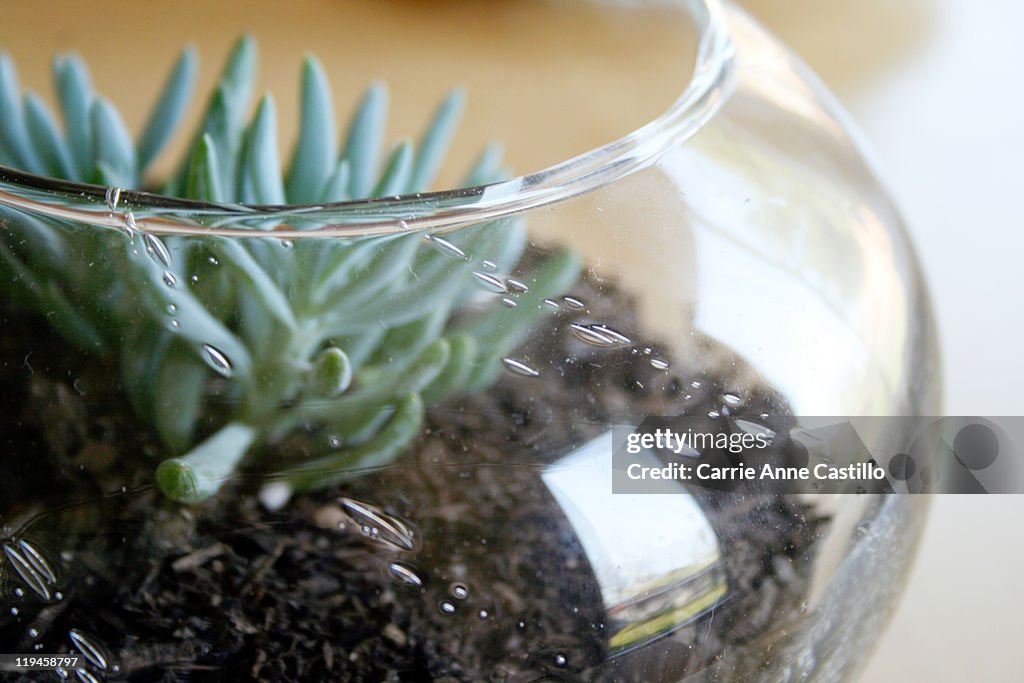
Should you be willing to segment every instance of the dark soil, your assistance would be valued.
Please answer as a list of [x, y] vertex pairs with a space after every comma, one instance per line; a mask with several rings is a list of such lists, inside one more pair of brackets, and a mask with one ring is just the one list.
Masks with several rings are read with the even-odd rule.
[[[509, 375], [487, 392], [433, 409], [425, 435], [393, 467], [327, 491], [297, 496], [280, 512], [266, 511], [252, 494], [258, 478], [244, 477], [215, 501], [190, 510], [162, 502], [148, 485], [160, 448], [110, 386], [111, 369], [92, 368], [54, 340], [47, 349], [36, 321], [8, 313], [0, 346], [5, 466], [0, 483], [0, 531], [9, 547], [24, 538], [42, 553], [57, 575], [46, 600], [4, 563], [0, 653], [68, 652], [72, 628], [105, 655], [106, 671], [94, 657], [92, 673], [141, 681], [222, 680], [376, 681], [461, 680], [654, 680], [716, 666], [724, 677], [757, 665], [742, 645], [784, 628], [799, 616], [807, 591], [811, 553], [823, 523], [794, 502], [778, 495], [697, 491], [722, 545], [729, 589], [727, 598], [711, 612], [637, 652], [607, 659], [604, 606], [586, 555], [561, 509], [538, 477], [540, 469], [625, 416], [694, 414], [721, 411], [723, 393], [741, 394], [745, 414], [768, 414], [767, 423], [786, 433], [785, 401], [765, 387], [751, 390], [747, 366], [708, 341], [719, 360], [714, 376], [677, 358], [668, 371], [651, 367], [650, 358], [668, 358], [652, 341], [613, 349], [590, 348], [564, 332], [569, 321], [597, 321], [642, 340], [627, 295], [585, 280], [573, 292], [590, 309], [563, 308], [558, 318], [516, 355], [542, 370], [536, 379]], [[412, 551], [365, 534], [343, 511], [340, 496], [372, 504], [414, 530]], [[276, 456], [295, 457], [320, 451], [328, 436], [302, 434], [276, 446]], [[393, 563], [419, 577], [417, 586], [394, 575]]]

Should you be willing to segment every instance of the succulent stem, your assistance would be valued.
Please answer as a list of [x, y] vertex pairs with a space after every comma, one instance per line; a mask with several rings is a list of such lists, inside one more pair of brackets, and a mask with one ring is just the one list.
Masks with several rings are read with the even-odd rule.
[[389, 464], [418, 433], [422, 426], [424, 413], [424, 403], [418, 394], [411, 394], [398, 401], [393, 415], [369, 442], [356, 447], [344, 448], [333, 454], [308, 462], [286, 474], [286, 480], [293, 490], [311, 489], [334, 485], [370, 470]]
[[257, 432], [253, 427], [233, 421], [205, 440], [184, 456], [163, 461], [157, 468], [156, 481], [161, 491], [170, 498], [179, 502], [195, 503], [214, 495], [230, 476], [257, 436]]

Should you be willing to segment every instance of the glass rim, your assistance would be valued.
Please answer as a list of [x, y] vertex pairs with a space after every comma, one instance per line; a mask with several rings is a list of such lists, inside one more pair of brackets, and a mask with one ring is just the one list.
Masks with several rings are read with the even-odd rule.
[[[0, 203], [31, 213], [106, 228], [127, 228], [159, 235], [273, 236], [279, 238], [362, 236], [393, 234], [417, 230], [444, 232], [474, 224], [502, 219], [590, 192], [654, 163], [671, 147], [694, 135], [713, 115], [724, 100], [729, 80], [733, 48], [722, 0], [686, 0], [698, 38], [694, 66], [686, 88], [665, 112], [619, 139], [533, 173], [479, 186], [378, 198], [303, 205], [256, 205], [208, 202], [170, 197], [154, 193], [71, 181], [39, 175], [0, 165]], [[317, 227], [302, 229], [291, 223], [313, 221]], [[241, 224], [247, 221], [260, 223], [259, 231]]]

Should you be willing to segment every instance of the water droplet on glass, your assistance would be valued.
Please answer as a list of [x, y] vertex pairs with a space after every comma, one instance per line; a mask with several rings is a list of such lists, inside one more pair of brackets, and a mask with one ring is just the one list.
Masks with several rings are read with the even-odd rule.
[[506, 294], [508, 291], [504, 282], [496, 276], [480, 271], [474, 271], [473, 274], [476, 279], [478, 285], [487, 290], [496, 293]]
[[54, 584], [57, 582], [57, 576], [50, 564], [35, 546], [31, 544], [26, 540], [23, 539], [18, 541], [18, 545], [34, 569], [44, 576], [49, 583]]
[[364, 534], [374, 541], [394, 550], [413, 550], [414, 546], [413, 540], [414, 534], [411, 528], [404, 522], [372, 505], [348, 498], [340, 498], [339, 502], [347, 516], [358, 526], [362, 528]]
[[16, 587], [13, 592], [16, 597], [20, 598], [24, 597], [25, 593], [23, 589], [19, 587]]
[[117, 208], [122, 190], [120, 187], [107, 187], [105, 194], [105, 203], [110, 211], [115, 211]]
[[134, 215], [130, 210], [123, 215], [124, 231], [128, 237], [133, 239], [138, 232], [138, 227]]
[[656, 358], [651, 358], [649, 362], [652, 367], [658, 370], [667, 370], [669, 367], [669, 363], [664, 360]]
[[559, 302], [549, 298], [543, 300], [544, 304], [556, 310], [561, 310], [561, 306], [560, 306]]
[[508, 371], [514, 374], [526, 377], [539, 377], [540, 371], [531, 365], [521, 360], [507, 357], [502, 359], [502, 363]]
[[153, 260], [159, 263], [165, 268], [171, 267], [171, 257], [169, 252], [160, 238], [149, 233], [145, 233], [143, 238], [147, 252]]
[[5, 543], [3, 547], [3, 551], [10, 565], [23, 583], [43, 600], [49, 602], [52, 598], [52, 590], [57, 580], [55, 572], [45, 558], [30, 544], [24, 540], [19, 540], [17, 544]]
[[172, 315], [177, 312], [177, 306], [172, 303], [168, 305], [166, 309], [167, 313]]
[[63, 680], [67, 680], [70, 675], [66, 669], [62, 667], [55, 667], [54, 672], [59, 679]]
[[34, 628], [29, 628], [27, 633], [28, 633], [29, 638], [34, 639], [38, 638], [39, 634], [39, 633], [38, 629]]
[[68, 634], [69, 640], [74, 648], [75, 648], [94, 666], [104, 671], [108, 669], [110, 659], [102, 645], [91, 636], [78, 629], [71, 629]]
[[699, 388], [703, 385], [702, 384], [699, 380], [694, 380], [690, 382], [690, 386], [694, 388]]
[[736, 406], [740, 404], [741, 400], [739, 396], [735, 394], [729, 393], [725, 393], [722, 398], [726, 403], [732, 406]]
[[508, 278], [506, 281], [506, 285], [509, 292], [520, 294], [529, 292], [529, 288], [526, 284], [516, 279]]
[[765, 426], [758, 423], [743, 419], [736, 419], [735, 422], [737, 427], [743, 431], [756, 437], [759, 435], [770, 441], [776, 437], [776, 432]]
[[165, 270], [162, 275], [163, 282], [167, 287], [172, 288], [177, 285], [177, 279], [175, 275], [169, 271]]
[[294, 247], [294, 243], [290, 240], [285, 239], [280, 241], [282, 248], [289, 250]]
[[456, 583], [450, 587], [450, 593], [452, 597], [458, 600], [465, 600], [469, 594], [468, 588], [464, 584]]
[[202, 345], [203, 357], [207, 364], [220, 375], [226, 378], [230, 378], [233, 372], [233, 368], [231, 363], [227, 356], [220, 350], [208, 344]]
[[389, 572], [392, 577], [405, 585], [413, 587], [421, 587], [423, 584], [421, 577], [415, 572], [413, 568], [406, 564], [397, 562], [393, 562], [389, 564]]
[[512, 299], [508, 297], [503, 297], [501, 301], [506, 306], [510, 308], [516, 308], [518, 304]]
[[427, 235], [426, 239], [438, 249], [442, 253], [448, 256], [463, 260], [469, 260], [464, 251], [457, 246], [445, 239], [441, 237], [433, 235]]
[[173, 328], [179, 328], [180, 326], [180, 322], [176, 319], [174, 319], [170, 321], [170, 326]]
[[208, 263], [212, 265], [219, 265], [219, 260], [215, 257], [210, 255], [207, 259]]
[[494, 261], [488, 260], [484, 260], [481, 265], [484, 270], [488, 271], [493, 272], [497, 270], [497, 265]]
[[17, 617], [19, 613], [19, 609], [16, 607], [11, 607], [10, 610], [10, 614], [13, 616]]
[[480, 609], [477, 614], [478, 618], [482, 620], [486, 620], [489, 616], [489, 612], [485, 609]]
[[340, 447], [342, 442], [341, 438], [337, 435], [330, 435], [328, 438], [328, 442], [331, 447], [336, 449]]
[[554, 662], [557, 667], [564, 667], [567, 665], [568, 661], [567, 657], [561, 653], [557, 653], [554, 658]]
[[455, 613], [456, 609], [455, 604], [448, 600], [444, 600], [439, 603], [439, 609], [443, 614], [447, 615], [451, 615]]
[[585, 303], [581, 300], [575, 297], [571, 296], [563, 296], [562, 300], [566, 305], [567, 307], [572, 309], [581, 310], [585, 308]]
[[409, 223], [405, 220], [400, 220], [399, 223], [399, 228], [404, 231], [409, 229]]
[[708, 411], [707, 415], [708, 417], [713, 419], [718, 418], [720, 417], [720, 413], [718, 411], [713, 410], [709, 411]]
[[629, 339], [620, 333], [602, 324], [587, 324], [571, 323], [569, 326], [571, 331], [579, 340], [591, 345], [601, 347], [609, 347], [622, 346], [630, 343]]
[[86, 669], [80, 668], [75, 668], [75, 678], [81, 683], [100, 683], [99, 679]]

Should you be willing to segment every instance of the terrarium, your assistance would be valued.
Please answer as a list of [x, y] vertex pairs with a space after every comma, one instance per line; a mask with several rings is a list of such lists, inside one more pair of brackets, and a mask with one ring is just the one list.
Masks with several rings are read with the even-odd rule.
[[[511, 3], [313, 3], [224, 14], [175, 5], [138, 8], [109, 41], [110, 23], [66, 17], [7, 22], [34, 42], [66, 49], [52, 61], [53, 98], [20, 89], [43, 85], [45, 65], [15, 51], [0, 58], [0, 243], [4, 461], [0, 485], [0, 652], [71, 657], [43, 668], [73, 680], [838, 680], [854, 676], [893, 607], [923, 522], [924, 498], [848, 489], [785, 491], [767, 487], [695, 486], [669, 477], [648, 490], [616, 488], [614, 455], [623, 434], [653, 420], [691, 418], [706, 432], [756, 437], [777, 465], [807, 459], [801, 430], [812, 416], [923, 415], [938, 407], [936, 353], [926, 291], [899, 218], [842, 112], [810, 71], [740, 10], [714, 2], [636, 3], [530, 1]], [[694, 467], [723, 453], [679, 443], [642, 448], [653, 469]], [[220, 72], [200, 68], [188, 39], [226, 55]], [[860, 455], [831, 449], [830, 461], [854, 463]]]

